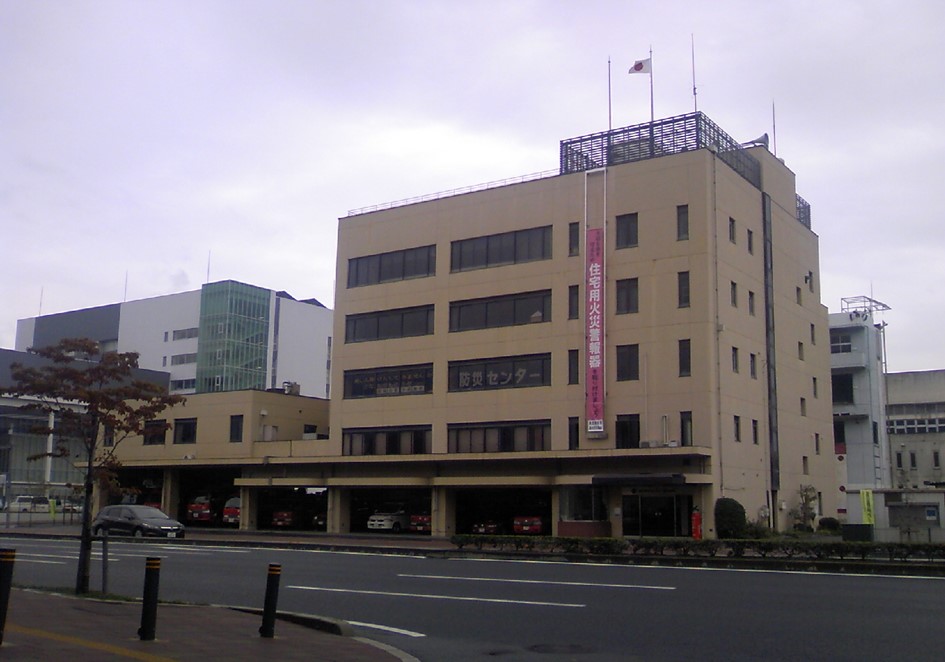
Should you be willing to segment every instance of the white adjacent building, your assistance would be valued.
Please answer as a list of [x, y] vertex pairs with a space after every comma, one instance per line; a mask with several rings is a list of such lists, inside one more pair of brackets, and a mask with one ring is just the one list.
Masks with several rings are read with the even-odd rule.
[[138, 351], [140, 367], [169, 372], [171, 393], [185, 394], [252, 389], [282, 388], [313, 397], [328, 397], [333, 312], [315, 299], [297, 300], [288, 294], [234, 281], [208, 283], [198, 290], [18, 320], [16, 350], [51, 345], [66, 337], [88, 337], [101, 343], [105, 350]]

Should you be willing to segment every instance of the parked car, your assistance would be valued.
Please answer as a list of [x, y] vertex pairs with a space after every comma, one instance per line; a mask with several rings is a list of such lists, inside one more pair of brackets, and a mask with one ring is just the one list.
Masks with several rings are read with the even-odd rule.
[[39, 512], [46, 513], [50, 512], [50, 507], [48, 498], [43, 496], [34, 496], [22, 495], [16, 497], [13, 502], [11, 508], [11, 512]]
[[273, 512], [271, 523], [272, 526], [278, 528], [293, 528], [296, 524], [296, 513], [292, 510], [279, 510]]
[[384, 530], [398, 533], [406, 529], [409, 525], [409, 517], [402, 503], [387, 503], [378, 508], [368, 519], [367, 526], [369, 530]]
[[545, 532], [544, 521], [542, 517], [536, 516], [516, 516], [513, 521], [513, 532], [516, 534], [524, 534], [539, 535]]
[[495, 520], [484, 520], [473, 524], [471, 531], [473, 534], [486, 535], [502, 535], [505, 531], [505, 527], [499, 522]]
[[149, 506], [137, 505], [115, 505], [103, 508], [96, 516], [92, 523], [92, 533], [97, 536], [103, 533], [132, 535], [136, 537], [152, 537], [183, 538], [185, 533], [184, 526], [158, 509]]
[[408, 528], [411, 532], [430, 533], [432, 529], [431, 522], [431, 516], [427, 511], [422, 513], [414, 514], [410, 515]]
[[241, 499], [237, 495], [228, 499], [225, 503], [223, 508], [222, 521], [224, 524], [235, 525], [239, 526], [241, 510]]
[[213, 504], [209, 496], [202, 495], [194, 498], [186, 507], [186, 518], [188, 522], [209, 524], [215, 520], [216, 514]]

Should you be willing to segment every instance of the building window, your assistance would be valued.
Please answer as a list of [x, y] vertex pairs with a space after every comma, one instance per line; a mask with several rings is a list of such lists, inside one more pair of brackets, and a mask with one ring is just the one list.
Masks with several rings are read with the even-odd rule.
[[571, 222], [569, 225], [569, 256], [576, 256], [580, 254], [580, 222]]
[[812, 394], [815, 399], [819, 397], [818, 388], [818, 380], [816, 377], [812, 377]]
[[691, 343], [690, 339], [682, 339], [678, 341], [678, 354], [679, 376], [691, 376]]
[[799, 360], [803, 361], [805, 359], [804, 346], [803, 342], [799, 341], [797, 344], [797, 348], [798, 356]]
[[616, 448], [621, 449], [631, 449], [640, 448], [641, 431], [640, 426], [640, 418], [639, 414], [625, 414], [617, 416], [615, 432], [616, 432]]
[[620, 314], [639, 313], [639, 289], [638, 278], [629, 278], [616, 281], [616, 313]]
[[174, 341], [193, 338], [198, 338], [199, 327], [191, 327], [191, 328], [175, 330], [173, 332], [172, 337]]
[[435, 275], [436, 245], [429, 245], [420, 247], [349, 259], [347, 287], [350, 288], [431, 276]]
[[729, 220], [728, 227], [729, 235], [729, 239], [732, 244], [736, 243], [736, 220], [730, 217]]
[[448, 453], [480, 453], [540, 451], [551, 450], [551, 423], [547, 420], [528, 421], [464, 424], [448, 424]]
[[757, 354], [753, 353], [750, 353], [749, 358], [749, 371], [751, 379], [757, 379]]
[[545, 386], [551, 385], [551, 354], [535, 354], [517, 356], [457, 361], [450, 361], [448, 371], [448, 388], [450, 392], [460, 392]]
[[552, 226], [541, 227], [455, 241], [451, 242], [451, 271], [456, 272], [550, 259], [552, 255]]
[[580, 425], [580, 417], [569, 417], [568, 422], [568, 434], [569, 450], [577, 450], [579, 447]]
[[351, 428], [342, 430], [342, 454], [346, 456], [391, 455], [409, 455], [430, 454], [432, 450], [432, 428], [428, 426], [419, 426], [413, 427], [405, 426], [386, 428]]
[[819, 433], [814, 433], [815, 455], [821, 455], [821, 439]]
[[834, 330], [830, 330], [831, 354], [842, 353], [852, 353], [852, 338], [851, 333]]
[[677, 240], [680, 241], [689, 239], [689, 210], [688, 205], [679, 205], [677, 208]]
[[816, 345], [816, 329], [815, 324], [811, 323], [810, 326], [810, 341], [812, 345]]
[[457, 332], [545, 322], [551, 322], [551, 290], [531, 292], [479, 299], [450, 302], [450, 332]]
[[803, 301], [802, 296], [802, 291], [800, 287], [796, 287], [796, 302], [798, 305], [802, 305]]
[[749, 254], [754, 254], [753, 232], [751, 229], [747, 229], [747, 247]]
[[934, 450], [932, 454], [933, 468], [938, 469], [940, 468], [940, 455], [938, 450]]
[[568, 384], [579, 384], [580, 367], [579, 354], [579, 349], [570, 349], [568, 352]]
[[808, 456], [802, 456], [802, 473], [805, 475], [809, 475], [809, 460]]
[[740, 368], [739, 361], [739, 349], [736, 347], [732, 347], [731, 350], [732, 370], [734, 373], [738, 373]]
[[350, 315], [346, 316], [345, 343], [361, 342], [417, 336], [433, 334], [434, 324], [434, 305], [428, 305], [409, 308], [371, 312], [362, 314]]
[[733, 415], [733, 430], [734, 438], [735, 442], [742, 442], [741, 433], [741, 417], [738, 415]]
[[144, 424], [143, 434], [143, 445], [164, 445], [166, 441], [167, 423], [164, 419], [148, 421]]
[[692, 411], [680, 411], [680, 442], [681, 446], [692, 446], [693, 442], [693, 426]]
[[192, 389], [196, 389], [196, 378], [191, 379], [175, 380], [171, 380], [170, 385], [170, 391], [176, 391]]
[[831, 376], [833, 399], [833, 404], [837, 404], [850, 405], [854, 404], [854, 385], [853, 374], [849, 373], [835, 373]]
[[903, 467], [903, 461], [902, 452], [896, 452], [896, 468], [898, 469], [902, 469]]
[[352, 399], [426, 394], [432, 392], [433, 380], [433, 364], [419, 364], [415, 365], [372, 368], [345, 371], [343, 398]]
[[188, 353], [186, 354], [172, 355], [171, 360], [171, 364], [172, 366], [188, 364], [193, 364], [197, 363], [197, 353]]
[[167, 356], [163, 356], [162, 359], [162, 367], [166, 367], [167, 365]]
[[619, 249], [638, 246], [638, 213], [630, 213], [616, 216], [616, 248]]
[[579, 285], [570, 285], [568, 295], [568, 319], [579, 319], [580, 308]]
[[807, 399], [801, 396], [800, 401], [800, 412], [801, 416], [807, 416]]
[[759, 423], [757, 419], [752, 419], [751, 423], [752, 437], [752, 442], [755, 446], [759, 444]]
[[688, 308], [690, 305], [690, 280], [688, 271], [678, 272], [677, 277], [678, 303], [678, 308]]
[[909, 454], [910, 458], [910, 469], [914, 470], [917, 469], [917, 459], [916, 452], [911, 450]]
[[750, 316], [755, 316], [756, 312], [755, 305], [755, 293], [752, 291], [748, 291], [748, 311]]
[[174, 435], [173, 444], [194, 444], [197, 440], [196, 436], [197, 430], [197, 418], [187, 418], [185, 419], [175, 419], [174, 424]]
[[230, 419], [229, 442], [243, 442], [243, 415], [231, 415]]
[[730, 284], [730, 297], [731, 307], [738, 307], [738, 287], [736, 282], [732, 281]]
[[639, 380], [639, 344], [631, 344], [629, 345], [619, 345], [616, 347], [617, 365], [617, 381], [628, 381]]

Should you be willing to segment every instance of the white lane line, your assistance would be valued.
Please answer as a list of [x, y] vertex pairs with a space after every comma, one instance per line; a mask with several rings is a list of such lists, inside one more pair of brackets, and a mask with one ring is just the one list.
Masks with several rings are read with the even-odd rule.
[[18, 563], [26, 563], [45, 564], [64, 565], [67, 563], [64, 561], [55, 561], [36, 559], [23, 559], [19, 558], [15, 560]]
[[586, 604], [563, 603], [487, 598], [426, 594], [361, 590], [333, 588], [306, 586], [288, 586], [287, 588], [306, 590], [384, 596], [418, 598], [463, 601], [512, 604], [536, 606], [546, 606], [580, 608], [585, 608]]
[[586, 582], [573, 582], [538, 580], [471, 577], [415, 574], [398, 574], [397, 577], [448, 580], [479, 582], [492, 582], [567, 586], [588, 587], [617, 588], [659, 590], [677, 590], [674, 586], [598, 583]]
[[346, 621], [350, 624], [359, 627], [375, 629], [416, 638], [422, 638], [427, 636], [422, 633], [407, 630], [394, 627], [355, 621]]

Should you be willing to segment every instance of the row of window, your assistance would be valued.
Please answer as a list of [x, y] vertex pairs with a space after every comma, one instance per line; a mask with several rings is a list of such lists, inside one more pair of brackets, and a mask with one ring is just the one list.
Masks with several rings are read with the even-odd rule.
[[[173, 444], [197, 444], [197, 418], [179, 418], [170, 423], [165, 419], [157, 419], [145, 422], [143, 433], [143, 445], [166, 445], [167, 433], [171, 432]], [[242, 414], [230, 415], [228, 441], [234, 443], [242, 442], [244, 434], [244, 418]], [[303, 434], [305, 438], [318, 434], [317, 438], [327, 438], [327, 435], [317, 433], [317, 426], [313, 424], [303, 424]], [[268, 437], [277, 429], [273, 426], [268, 426], [265, 433]]]
[[925, 418], [921, 419], [893, 419], [887, 420], [887, 431], [891, 434], [928, 434], [945, 433], [945, 418]]
[[199, 328], [195, 327], [190, 328], [174, 330], [171, 332], [164, 331], [164, 342], [168, 342], [169, 338], [171, 338], [175, 341], [198, 337]]
[[[914, 451], [909, 451], [909, 470], [918, 470], [918, 462], [917, 453]], [[940, 452], [937, 450], [932, 450], [932, 469], [941, 469], [940, 456]], [[897, 451], [895, 455], [896, 469], [904, 469], [903, 457], [904, 453], [901, 451]]]

